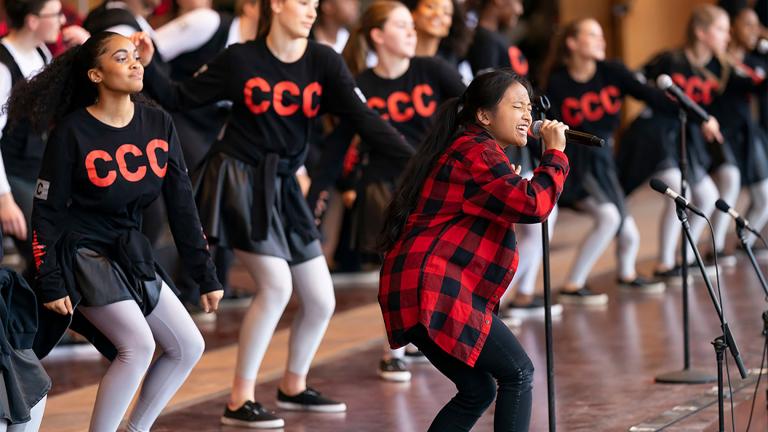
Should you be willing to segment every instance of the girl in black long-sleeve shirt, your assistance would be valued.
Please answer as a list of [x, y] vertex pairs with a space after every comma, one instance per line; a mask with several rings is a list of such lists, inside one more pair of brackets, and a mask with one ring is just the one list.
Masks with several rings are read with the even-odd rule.
[[[725, 181], [720, 184], [721, 198], [731, 205], [735, 205], [742, 185], [749, 191], [750, 203], [746, 216], [753, 228], [761, 230], [768, 219], [768, 137], [765, 130], [758, 124], [751, 110], [751, 100], [766, 94], [766, 74], [768, 63], [762, 58], [751, 53], [757, 43], [759, 32], [759, 21], [754, 9], [744, 8], [731, 19], [731, 40], [725, 60], [730, 71], [727, 85], [713, 108], [713, 113], [720, 122], [725, 145], [723, 149], [726, 156], [717, 167], [715, 172], [727, 172], [729, 176], [719, 176]], [[716, 249], [723, 256], [726, 237], [731, 218], [724, 213], [716, 212], [713, 219]], [[755, 237], [749, 234], [747, 239], [750, 244], [754, 242]], [[731, 255], [725, 255], [733, 262]]]
[[[93, 342], [112, 361], [99, 386], [90, 431], [116, 431], [143, 378], [143, 388], [129, 420], [129, 431], [147, 431], [201, 356], [204, 343], [193, 321], [172, 291], [173, 284], [154, 259], [149, 241], [141, 233], [142, 211], [162, 194], [167, 203], [170, 226], [184, 263], [203, 294], [201, 300], [206, 309], [215, 309], [222, 294], [192, 198], [192, 189], [171, 118], [161, 110], [131, 100], [131, 95], [141, 90], [143, 69], [133, 42], [122, 36], [106, 32], [92, 36], [83, 46], [66, 53], [28, 83], [16, 89], [10, 101], [10, 121], [25, 117], [38, 129], [54, 123], [35, 190], [32, 220], [34, 254], [38, 270], [37, 297], [44, 307], [34, 348], [39, 356], [47, 354], [69, 325]], [[149, 372], [156, 340], [163, 350]]]
[[[414, 151], [396, 132], [365, 106], [355, 90], [354, 81], [339, 55], [330, 48], [306, 39], [316, 16], [316, 3], [303, 0], [263, 1], [257, 40], [231, 46], [209, 64], [204, 72], [180, 84], [171, 84], [150, 64], [147, 71], [148, 90], [168, 109], [191, 108], [223, 99], [232, 100], [232, 112], [222, 139], [214, 144], [196, 181], [198, 205], [206, 235], [221, 246], [234, 249], [241, 262], [249, 269], [259, 288], [243, 323], [233, 389], [222, 423], [255, 427], [280, 427], [284, 422], [254, 402], [256, 375], [275, 327], [295, 286], [303, 307], [295, 319], [290, 341], [288, 364], [278, 391], [278, 406], [285, 409], [338, 412], [346, 409], [345, 404], [328, 399], [306, 385], [306, 377], [310, 364], [334, 309], [334, 294], [329, 272], [321, 251], [314, 219], [298, 187], [295, 173], [305, 160], [311, 129], [322, 113], [329, 112], [351, 121], [365, 140], [380, 148], [402, 164]], [[147, 44], [146, 60], [151, 58], [151, 45]]]
[[[728, 34], [728, 17], [722, 9], [711, 5], [700, 5], [693, 10], [688, 24], [686, 45], [681, 49], [663, 52], [656, 56], [641, 69], [648, 82], [655, 82], [660, 74], [667, 74], [694, 101], [713, 114], [712, 107], [727, 84], [727, 76], [712, 71], [722, 70], [718, 57], [725, 50]], [[651, 176], [658, 178], [675, 188], [680, 187], [680, 125], [675, 111], [668, 112], [651, 107], [633, 122], [623, 136], [617, 159], [625, 192], [629, 193]], [[721, 154], [723, 139], [717, 119], [711, 114], [706, 122], [700, 123], [694, 116], [689, 116], [686, 131], [687, 157], [688, 161], [687, 178], [693, 201], [707, 216], [712, 213], [718, 194], [717, 186], [709, 174], [714, 158]], [[655, 274], [670, 281], [679, 280], [680, 266], [676, 264], [676, 245], [680, 235], [681, 225], [677, 217], [674, 202], [665, 199], [664, 209], [661, 214], [658, 261], [656, 265]], [[693, 239], [697, 239], [707, 224], [703, 218], [692, 218], [691, 228]], [[693, 252], [689, 250], [687, 257], [690, 262], [693, 258]]]
[[619, 124], [623, 99], [627, 94], [644, 101], [659, 109], [674, 111], [675, 107], [661, 91], [641, 83], [624, 65], [618, 62], [605, 61], [605, 42], [600, 24], [594, 19], [589, 18], [575, 21], [565, 26], [558, 40], [546, 81], [546, 93], [550, 100], [554, 116], [574, 129], [602, 137], [607, 143], [601, 148], [574, 146], [568, 148], [567, 153], [572, 165], [572, 174], [566, 182], [561, 200], [562, 205], [571, 206], [588, 214], [595, 222], [584, 240], [560, 296], [561, 301], [593, 304], [607, 302], [607, 295], [594, 292], [586, 286], [587, 278], [594, 264], [613, 239], [617, 236], [618, 282], [619, 286], [637, 290], [652, 291], [663, 290], [664, 284], [637, 276], [635, 264], [640, 238], [634, 219], [628, 214], [624, 199], [624, 192], [619, 182], [613, 155], [613, 137]]

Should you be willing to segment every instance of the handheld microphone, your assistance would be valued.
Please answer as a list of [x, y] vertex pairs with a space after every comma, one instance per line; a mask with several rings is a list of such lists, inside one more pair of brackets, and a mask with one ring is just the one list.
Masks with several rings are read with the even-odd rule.
[[665, 195], [673, 199], [677, 204], [682, 206], [688, 209], [694, 213], [702, 217], [706, 218], [706, 215], [699, 209], [692, 204], [684, 197], [680, 195], [674, 191], [665, 183], [658, 179], [654, 178], [650, 180], [650, 187], [656, 191]]
[[[594, 135], [583, 132], [575, 131], [569, 129], [565, 130], [566, 144], [578, 144], [593, 147], [604, 147], [605, 140]], [[543, 122], [542, 120], [535, 120], [531, 127], [531, 133], [536, 138], [540, 138], [540, 133]]]
[[686, 111], [694, 116], [703, 123], [709, 119], [709, 114], [699, 105], [688, 97], [682, 89], [675, 84], [670, 76], [666, 74], [662, 74], [657, 77], [657, 86], [661, 89], [671, 94]]
[[716, 208], [721, 211], [731, 216], [735, 221], [738, 227], [744, 228], [754, 234], [759, 238], [761, 238], [760, 233], [750, 225], [748, 221], [744, 218], [724, 201], [725, 200], [719, 199], [716, 202]]

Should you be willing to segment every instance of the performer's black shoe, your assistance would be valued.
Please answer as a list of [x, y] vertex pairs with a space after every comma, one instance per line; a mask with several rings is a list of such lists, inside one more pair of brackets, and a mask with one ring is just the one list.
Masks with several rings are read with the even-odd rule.
[[617, 280], [617, 284], [619, 288], [634, 292], [651, 293], [662, 293], [666, 290], [666, 285], [664, 281], [656, 279], [648, 279], [641, 277], [637, 277], [629, 281], [620, 280], [622, 279]]
[[[654, 272], [654, 278], [661, 280], [665, 282], [667, 286], [680, 286], [682, 283], [682, 268], [680, 265], [676, 265], [676, 266], [670, 269], [661, 271], [656, 269]], [[693, 283], [693, 273], [694, 269], [689, 266], [688, 271], [688, 283], [689, 285]], [[695, 269], [698, 271], [698, 268]]]
[[[504, 312], [504, 317], [512, 317], [521, 319], [535, 317], [544, 317], [545, 313], [545, 307], [544, 298], [541, 296], [534, 296], [531, 301], [531, 302], [525, 305], [518, 305], [511, 302]], [[551, 316], [554, 317], [561, 316], [563, 311], [562, 305], [557, 303], [551, 304]]]
[[405, 354], [404, 359], [406, 362], [411, 364], [418, 363], [428, 363], [429, 361], [419, 349], [413, 345], [407, 345]]
[[570, 304], [593, 305], [604, 305], [608, 303], [608, 296], [604, 293], [596, 293], [586, 286], [574, 291], [566, 291], [560, 290], [558, 299], [562, 303]]
[[315, 412], [336, 413], [345, 412], [347, 408], [345, 403], [336, 401], [323, 396], [321, 393], [307, 386], [307, 389], [297, 395], [289, 396], [278, 389], [277, 400], [277, 406], [282, 409], [296, 411], [308, 411]]
[[226, 407], [223, 415], [220, 419], [220, 422], [225, 425], [248, 428], [263, 429], [267, 429], [280, 428], [284, 427], [284, 420], [278, 417], [272, 412], [264, 408], [261, 404], [251, 401], [247, 401], [237, 410], [233, 411]]
[[378, 374], [380, 378], [386, 381], [399, 382], [407, 382], [411, 380], [411, 373], [408, 369], [407, 366], [403, 360], [399, 358], [392, 358], [388, 359], [382, 359], [379, 364]]
[[[737, 263], [737, 258], [734, 254], [723, 251], [718, 251], [716, 255], [718, 265], [725, 267], [734, 267]], [[705, 264], [708, 266], [714, 266], [715, 257], [713, 253], [709, 252], [705, 258]]]

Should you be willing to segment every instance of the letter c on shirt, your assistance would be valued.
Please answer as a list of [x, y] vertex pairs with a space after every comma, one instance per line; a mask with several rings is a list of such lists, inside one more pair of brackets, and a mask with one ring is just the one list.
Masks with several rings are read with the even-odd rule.
[[101, 187], [107, 187], [114, 183], [117, 175], [114, 169], [109, 169], [104, 177], [99, 176], [94, 162], [98, 159], [107, 162], [114, 160], [106, 151], [100, 150], [94, 150], [89, 152], [85, 160], [85, 166], [89, 180], [96, 186]]

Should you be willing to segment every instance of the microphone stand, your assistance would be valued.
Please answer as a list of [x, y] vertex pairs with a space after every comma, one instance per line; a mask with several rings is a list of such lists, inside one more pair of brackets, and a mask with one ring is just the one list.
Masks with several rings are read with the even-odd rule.
[[[749, 258], [751, 264], [756, 273], [761, 286], [765, 294], [766, 301], [768, 301], [768, 285], [761, 269], [757, 262], [751, 247], [746, 240], [747, 234], [744, 226], [745, 225], [736, 220], [737, 234], [742, 247]], [[765, 310], [761, 315], [763, 323], [762, 335], [764, 336], [766, 346], [768, 346], [768, 310]], [[759, 366], [762, 368], [763, 364]]]
[[725, 432], [724, 397], [724, 388], [723, 363], [725, 350], [728, 349], [735, 361], [741, 377], [744, 379], [748, 376], [737, 346], [728, 324], [724, 318], [721, 305], [718, 300], [709, 277], [706, 272], [704, 264], [691, 233], [686, 211], [684, 206], [676, 202], [678, 216], [682, 224], [684, 234], [693, 251], [698, 266], [703, 276], [708, 293], [720, 321], [723, 333], [712, 341], [715, 350], [717, 366], [718, 408], [719, 432]]
[[748, 234], [747, 233], [743, 224], [736, 221], [737, 229], [737, 234], [743, 249], [746, 253], [757, 275], [762, 288], [765, 293], [767, 300], [768, 298], [768, 285], [761, 269], [757, 262], [756, 258], [754, 255], [752, 248], [748, 243], [746, 238]]
[[[543, 282], [545, 310], [545, 333], [546, 355], [547, 383], [548, 411], [548, 423], [550, 432], [556, 432], [555, 387], [553, 343], [552, 318], [551, 312], [552, 300], [550, 270], [549, 225], [548, 218], [541, 223], [542, 229], [542, 247], [543, 255], [542, 259], [543, 271]], [[550, 108], [550, 102], [546, 96], [542, 95], [538, 99], [539, 110], [538, 111], [538, 116], [540, 120], [546, 120], [546, 113]], [[543, 143], [541, 149], [542, 157], [545, 150]]]
[[[708, 373], [690, 367], [690, 341], [689, 320], [688, 253], [686, 243], [686, 234], [683, 232], [681, 240], [681, 254], [682, 300], [683, 342], [683, 359], [684, 365], [682, 370], [660, 374], [655, 377], [656, 383], [683, 384], [700, 384], [715, 381], [715, 377]], [[687, 196], [687, 186], [688, 162], [686, 138], [687, 130], [687, 112], [681, 108], [678, 115], [680, 126], [680, 149], [679, 166], [681, 173], [681, 183], [680, 190], [683, 197]], [[682, 222], [685, 218], [684, 226], [687, 223], [686, 208], [677, 205], [677, 216]]]

